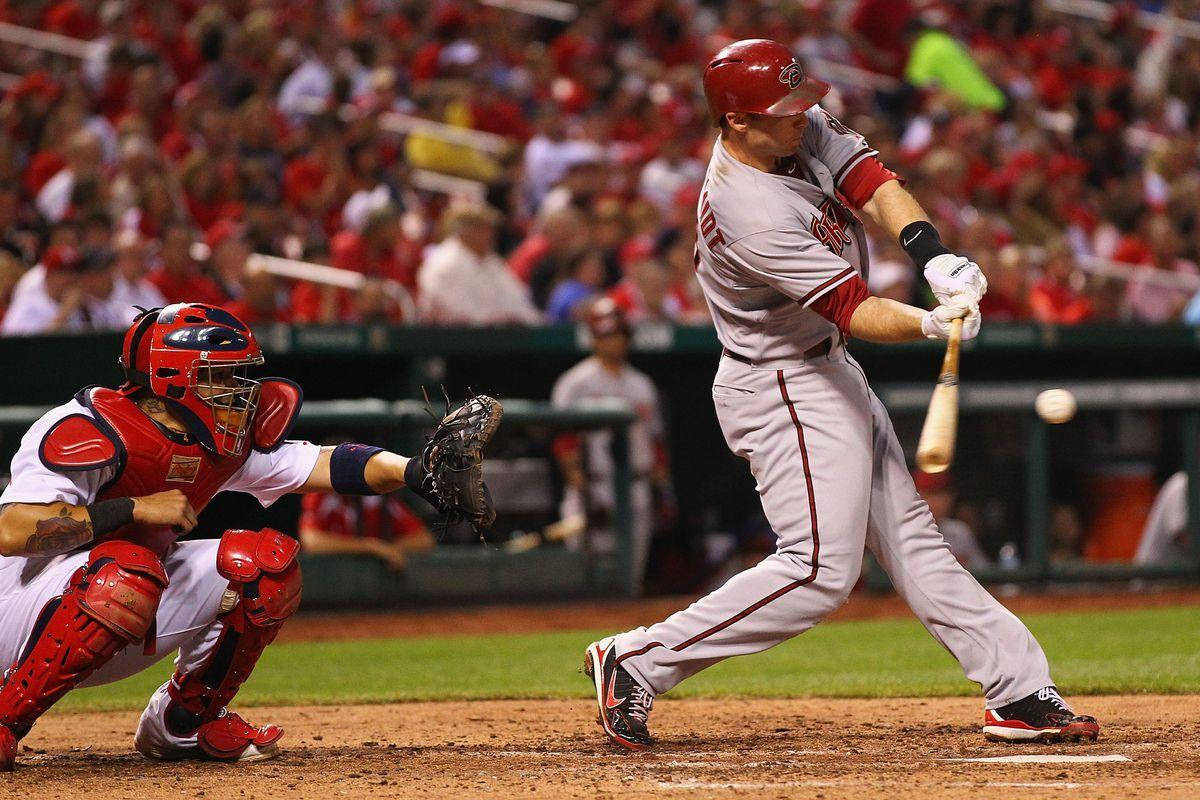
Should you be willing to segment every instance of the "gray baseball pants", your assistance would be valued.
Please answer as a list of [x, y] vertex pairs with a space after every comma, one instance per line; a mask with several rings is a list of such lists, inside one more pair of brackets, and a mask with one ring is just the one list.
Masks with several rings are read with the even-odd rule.
[[730, 450], [749, 461], [767, 518], [778, 537], [777, 551], [685, 609], [656, 624], [615, 636], [618, 661], [643, 685], [657, 695], [723, 658], [762, 651], [809, 629], [844, 603], [860, 574], [864, 545], [876, 556], [895, 587], [928, 631], [958, 660], [967, 678], [981, 685], [990, 708], [1000, 707], [1052, 683], [1045, 654], [1024, 623], [997, 602], [953, 557], [924, 501], [919, 497], [884, 406], [870, 388], [859, 365], [838, 346], [831, 353], [778, 369], [747, 365], [726, 356], [721, 362], [712, 389], [719, 423]]

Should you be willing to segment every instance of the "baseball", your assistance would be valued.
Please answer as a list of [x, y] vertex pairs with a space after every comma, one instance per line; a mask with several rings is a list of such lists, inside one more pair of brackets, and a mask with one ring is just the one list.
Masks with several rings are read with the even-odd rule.
[[1040, 418], [1048, 423], [1059, 424], [1067, 422], [1075, 415], [1077, 408], [1077, 403], [1072, 393], [1065, 389], [1051, 389], [1040, 392], [1035, 401], [1035, 409]]

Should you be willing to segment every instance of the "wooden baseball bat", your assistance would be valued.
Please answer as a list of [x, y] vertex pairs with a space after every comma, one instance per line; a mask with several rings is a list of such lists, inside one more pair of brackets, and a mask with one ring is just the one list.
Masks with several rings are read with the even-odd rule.
[[919, 440], [916, 456], [917, 467], [928, 473], [939, 473], [947, 470], [952, 462], [955, 444], [958, 411], [959, 355], [963, 322], [961, 318], [952, 321], [946, 351], [941, 369], [930, 403]]

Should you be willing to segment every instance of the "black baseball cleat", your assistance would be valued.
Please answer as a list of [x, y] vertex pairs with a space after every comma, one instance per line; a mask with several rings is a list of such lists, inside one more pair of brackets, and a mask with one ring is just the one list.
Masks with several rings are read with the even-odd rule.
[[622, 667], [617, 665], [613, 639], [609, 637], [590, 644], [586, 650], [583, 671], [594, 682], [598, 707], [598, 722], [612, 742], [627, 749], [638, 751], [647, 749], [654, 743], [648, 731], [647, 723], [654, 699], [653, 695], [643, 687]]
[[1099, 734], [1099, 725], [1094, 717], [1075, 714], [1062, 698], [1054, 686], [1048, 686], [1026, 697], [996, 709], [985, 709], [985, 723], [982, 730], [988, 740], [1010, 742], [1027, 742], [1096, 741]]

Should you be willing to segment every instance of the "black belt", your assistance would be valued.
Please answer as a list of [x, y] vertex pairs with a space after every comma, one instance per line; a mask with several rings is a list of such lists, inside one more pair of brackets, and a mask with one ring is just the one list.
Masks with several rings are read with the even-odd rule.
[[[831, 336], [827, 338], [806, 350], [803, 355], [803, 359], [806, 360], [829, 355], [833, 348], [833, 340]], [[732, 359], [751, 366], [755, 366], [755, 362], [748, 358], [742, 355], [725, 348], [723, 354]]]

